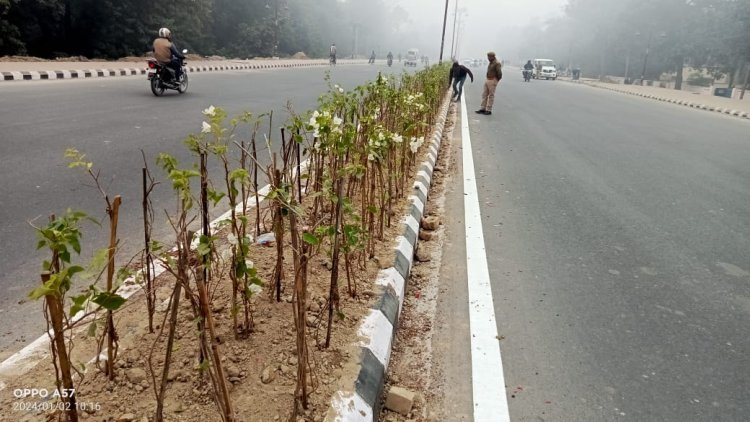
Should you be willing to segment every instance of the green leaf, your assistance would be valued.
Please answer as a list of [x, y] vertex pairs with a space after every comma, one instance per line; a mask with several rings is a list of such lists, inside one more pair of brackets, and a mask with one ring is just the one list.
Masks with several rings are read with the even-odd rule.
[[50, 282], [48, 282], [43, 285], [33, 290], [29, 293], [29, 298], [33, 300], [37, 300], [45, 296], [51, 296], [55, 294], [56, 290], [50, 287]]
[[308, 232], [304, 232], [302, 236], [303, 241], [311, 245], [316, 245], [320, 244], [320, 239], [314, 235]]
[[89, 326], [87, 330], [86, 336], [92, 338], [96, 336], [97, 326], [97, 322], [95, 321], [93, 321]]
[[95, 296], [92, 300], [95, 303], [108, 310], [112, 310], [113, 311], [119, 309], [126, 301], [126, 299], [114, 293], [108, 292], [101, 292]]
[[83, 310], [85, 307], [86, 300], [90, 298], [90, 293], [86, 293], [81, 295], [73, 297], [72, 300], [73, 304], [70, 309], [69, 314], [70, 318], [71, 317], [75, 316], [78, 312]]

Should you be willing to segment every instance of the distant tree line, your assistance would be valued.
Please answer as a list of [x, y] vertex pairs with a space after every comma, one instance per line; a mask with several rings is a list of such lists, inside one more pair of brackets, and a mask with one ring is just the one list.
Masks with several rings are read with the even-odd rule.
[[170, 27], [178, 46], [199, 54], [246, 58], [258, 56], [291, 55], [301, 51], [310, 56], [326, 56], [331, 43], [336, 42], [340, 56], [349, 55], [356, 48], [361, 53], [370, 48], [384, 47], [390, 40], [397, 40], [398, 21], [403, 21], [405, 14], [400, 8], [390, 9], [381, 0], [104, 0], [0, 0], [0, 55], [26, 55], [50, 58], [83, 55], [90, 58], [116, 58], [143, 54], [151, 50], [151, 43], [160, 27]]
[[736, 83], [736, 76], [744, 77], [750, 62], [750, 0], [569, 0], [563, 16], [542, 24], [526, 26], [519, 54], [526, 52], [550, 57], [565, 66], [579, 66], [587, 75], [615, 75], [638, 79], [643, 75], [647, 79], [655, 79], [664, 73], [674, 73], [675, 88], [680, 89], [682, 84], [682, 71], [685, 66], [707, 70], [714, 75], [728, 75], [731, 84]]

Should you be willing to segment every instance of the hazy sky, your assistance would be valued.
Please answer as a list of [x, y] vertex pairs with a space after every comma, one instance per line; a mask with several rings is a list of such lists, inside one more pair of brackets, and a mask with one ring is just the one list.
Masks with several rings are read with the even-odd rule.
[[[459, 32], [460, 52], [461, 57], [482, 57], [487, 50], [494, 50], [503, 55], [503, 38], [512, 34], [516, 27], [521, 27], [534, 20], [541, 22], [560, 14], [567, 0], [449, 0], [448, 24], [446, 31], [446, 46], [444, 56], [449, 56], [451, 47], [454, 9], [457, 1], [459, 9], [465, 8], [464, 29]], [[407, 11], [415, 26], [419, 27], [420, 34], [427, 39], [435, 39], [435, 51], [427, 51], [431, 56], [439, 51], [445, 0], [390, 0], [391, 4], [398, 5]], [[511, 53], [506, 51], [506, 55]]]

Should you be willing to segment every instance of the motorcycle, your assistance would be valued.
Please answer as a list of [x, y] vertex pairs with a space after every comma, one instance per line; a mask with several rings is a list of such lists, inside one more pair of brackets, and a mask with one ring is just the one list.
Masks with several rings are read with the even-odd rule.
[[523, 72], [524, 81], [529, 83], [532, 77], [532, 70], [526, 69], [524, 69]]
[[391, 67], [393, 63], [393, 59], [392, 58], [388, 58], [387, 63], [388, 67]]
[[[149, 81], [152, 93], [156, 96], [161, 96], [166, 89], [176, 90], [181, 94], [187, 91], [188, 85], [188, 76], [186, 68], [186, 62], [182, 59], [181, 68], [181, 77], [177, 81], [175, 77], [175, 71], [167, 65], [160, 63], [155, 59], [152, 58], [148, 60], [148, 69], [147, 78]], [[183, 54], [187, 53], [187, 50], [183, 50]]]

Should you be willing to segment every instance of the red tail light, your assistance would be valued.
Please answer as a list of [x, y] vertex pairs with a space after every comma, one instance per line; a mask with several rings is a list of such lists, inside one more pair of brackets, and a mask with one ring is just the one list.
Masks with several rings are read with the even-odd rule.
[[156, 64], [154, 62], [150, 61], [148, 63], [148, 67], [154, 69], [152, 68], [156, 68]]

